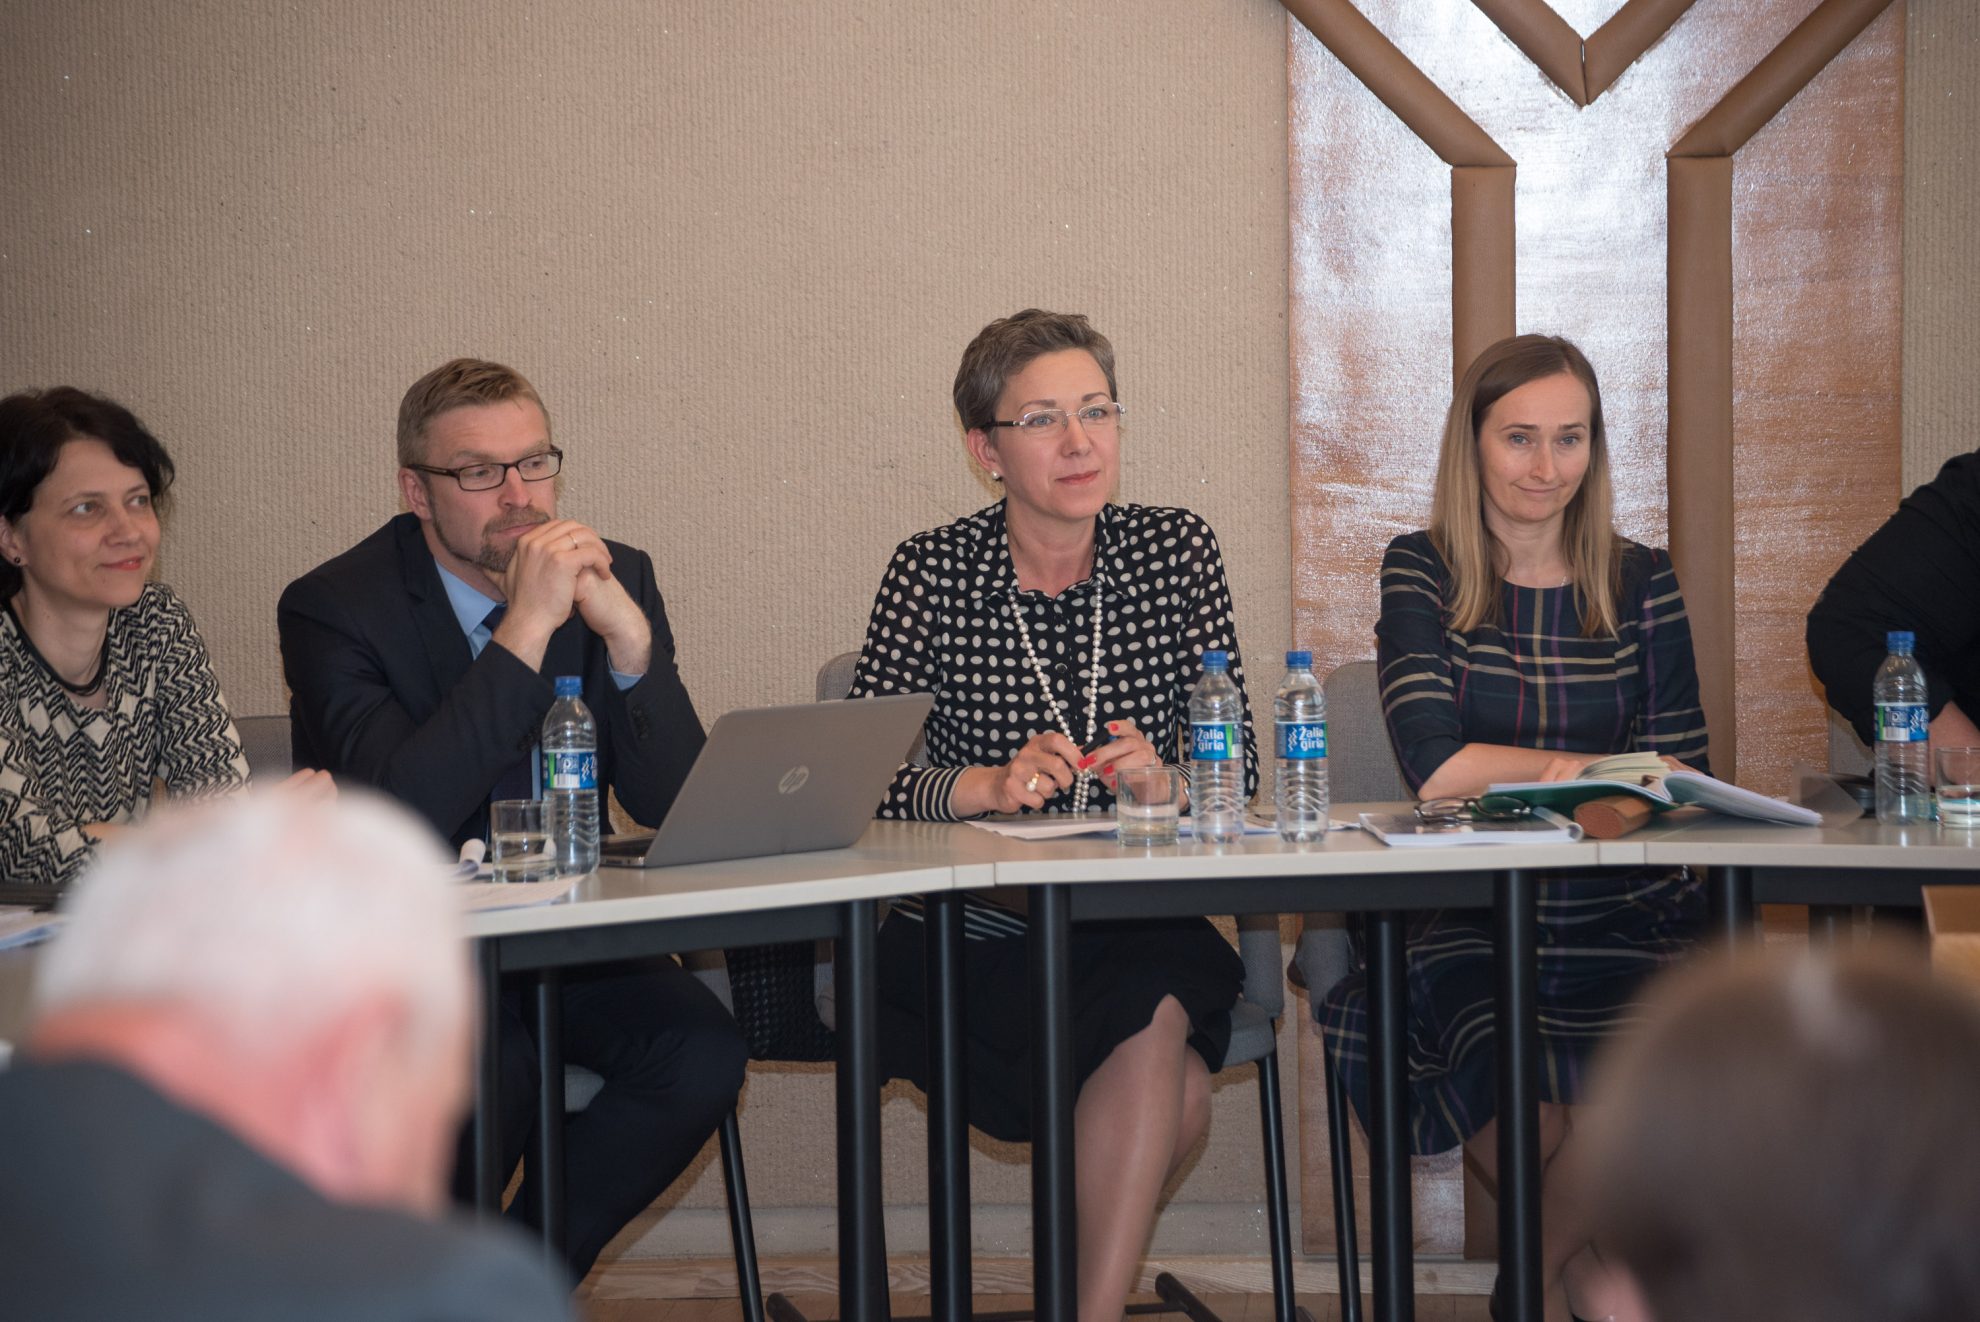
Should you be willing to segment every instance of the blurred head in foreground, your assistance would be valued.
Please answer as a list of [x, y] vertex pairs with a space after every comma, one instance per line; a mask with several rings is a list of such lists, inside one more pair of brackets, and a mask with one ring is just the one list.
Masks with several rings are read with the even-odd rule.
[[35, 1018], [25, 1050], [34, 1060], [100, 1060], [135, 1075], [182, 1106], [205, 1114], [333, 1200], [436, 1213], [467, 1092], [473, 1034], [469, 972], [457, 902], [449, 892], [445, 853], [423, 824], [381, 799], [350, 794], [326, 803], [291, 795], [250, 795], [155, 817], [146, 827], [114, 843], [79, 884], [68, 924], [40, 961]]
[[1980, 1008], [1970, 987], [1934, 980], [1921, 956], [1884, 950], [1832, 959], [1757, 960], [1734, 967], [1708, 959], [1673, 977], [1654, 994], [1646, 1024], [1604, 1063], [1586, 1111], [1585, 1190], [1594, 1218], [1594, 1240], [1617, 1275], [1619, 1295], [1610, 1308], [1672, 1322], [1780, 1317], [1806, 1322], [1908, 1322], [1980, 1315]]

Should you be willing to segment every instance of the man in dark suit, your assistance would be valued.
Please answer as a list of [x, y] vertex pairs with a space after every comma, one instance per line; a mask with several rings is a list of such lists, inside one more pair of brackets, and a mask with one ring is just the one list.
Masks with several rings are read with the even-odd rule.
[[[705, 738], [678, 671], [662, 601], [648, 556], [557, 514], [557, 477], [562, 463], [541, 398], [521, 375], [499, 364], [460, 358], [431, 371], [407, 390], [398, 421], [399, 490], [408, 509], [355, 547], [288, 585], [278, 606], [278, 628], [291, 701], [295, 762], [381, 788], [419, 811], [455, 844], [485, 835], [490, 799], [531, 796], [537, 737], [559, 675], [579, 675], [599, 728], [599, 778], [635, 819], [658, 825]], [[575, 974], [565, 980], [563, 1042], [566, 1058], [605, 1077], [605, 1089], [568, 1127], [566, 1142], [569, 1261], [580, 1279], [611, 1236], [672, 1182], [735, 1103], [748, 1053], [733, 1022], [714, 996], [670, 960]], [[503, 1148], [510, 1169], [525, 1147], [535, 1060], [518, 991], [505, 999]]]
[[277, 1318], [308, 1322], [569, 1322], [568, 1286], [520, 1235], [444, 1215], [446, 1167], [468, 1088], [474, 1002], [460, 916], [439, 842], [406, 811], [368, 795], [324, 801], [293, 794], [242, 798], [166, 813], [110, 846], [78, 886], [66, 928], [37, 965], [37, 1016], [0, 1085], [0, 1313], [41, 1322], [127, 1318], [198, 1322]]

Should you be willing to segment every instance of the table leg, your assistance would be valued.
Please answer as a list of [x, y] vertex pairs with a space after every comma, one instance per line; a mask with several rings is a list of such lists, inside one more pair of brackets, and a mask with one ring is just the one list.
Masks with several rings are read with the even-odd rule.
[[1747, 866], [1715, 866], [1710, 869], [1708, 888], [1712, 926], [1729, 951], [1735, 949], [1751, 940], [1755, 916], [1752, 869]]
[[888, 1322], [889, 1300], [882, 1211], [880, 1156], [877, 959], [877, 909], [874, 900], [849, 901], [842, 910], [836, 965], [837, 1113], [837, 1160], [839, 1231], [840, 1316]]
[[1028, 940], [1030, 956], [1032, 1059], [1034, 1305], [1038, 1322], [1074, 1322], [1077, 1310], [1076, 1213], [1073, 1140], [1074, 1068], [1070, 1002], [1070, 892], [1064, 884], [1038, 886], [1030, 892]]
[[1846, 949], [1853, 939], [1853, 909], [1844, 905], [1809, 905], [1808, 910], [1809, 938], [1811, 949], [1834, 952]]
[[553, 1260], [562, 1261], [566, 1247], [564, 1138], [566, 1105], [563, 1050], [561, 1043], [561, 973], [555, 969], [543, 969], [535, 973], [532, 991], [533, 1030], [538, 1053], [539, 1085], [536, 1143], [532, 1158], [535, 1169], [531, 1183], [537, 1193], [535, 1209], [543, 1242]]
[[962, 895], [940, 892], [924, 897], [929, 1069], [928, 1105], [929, 1221], [931, 1267], [930, 1315], [939, 1322], [968, 1322], [972, 1314], [972, 1279], [966, 1101], [968, 1080], [964, 1042], [964, 935]]
[[483, 940], [477, 949], [480, 976], [482, 1036], [472, 1118], [475, 1205], [485, 1215], [499, 1215], [501, 1199], [506, 1187], [506, 1173], [501, 1169], [500, 1104], [502, 1073], [500, 1043], [503, 1014], [499, 953], [495, 942]]
[[1539, 1322], [1542, 1315], [1540, 1184], [1538, 1105], [1537, 950], [1537, 874], [1516, 868], [1499, 877], [1495, 915], [1496, 933], [1498, 1093], [1497, 1104], [1499, 1188], [1498, 1221], [1503, 1318], [1520, 1322]]
[[1404, 918], [1399, 912], [1387, 911], [1370, 914], [1367, 924], [1370, 1080], [1371, 1247], [1374, 1315], [1378, 1322], [1411, 1322], [1414, 1316], [1412, 1219], [1408, 1142], [1408, 1100], [1406, 1088], [1406, 987], [1404, 953]]

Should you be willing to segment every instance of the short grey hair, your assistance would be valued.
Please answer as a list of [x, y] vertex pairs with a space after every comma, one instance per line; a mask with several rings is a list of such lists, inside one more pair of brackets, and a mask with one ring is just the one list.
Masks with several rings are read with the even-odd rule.
[[959, 419], [965, 431], [986, 430], [996, 421], [995, 408], [1009, 379], [1046, 354], [1078, 348], [1091, 354], [1105, 377], [1110, 397], [1118, 400], [1114, 352], [1110, 341], [1093, 327], [1084, 315], [1057, 313], [1028, 308], [986, 325], [972, 340], [961, 361], [951, 390]]
[[370, 794], [345, 792], [332, 802], [312, 802], [279, 793], [253, 793], [161, 813], [107, 845], [68, 901], [68, 921], [39, 964], [35, 991], [36, 1015], [86, 1003], [172, 1004], [193, 1010], [251, 1050], [294, 1036], [381, 992], [401, 998], [409, 1014], [408, 1041], [437, 1047], [470, 1024], [473, 1002], [460, 907], [449, 880], [448, 855], [431, 830], [404, 809]]

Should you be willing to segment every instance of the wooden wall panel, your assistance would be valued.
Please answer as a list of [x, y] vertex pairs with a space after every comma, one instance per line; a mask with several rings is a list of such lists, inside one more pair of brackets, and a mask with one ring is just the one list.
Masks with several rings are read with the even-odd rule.
[[1886, 518], [1902, 494], [1900, 401], [1903, 3], [1892, 4], [1734, 156], [1733, 243], [1734, 590], [1738, 632], [1734, 678], [1741, 781], [1765, 793], [1786, 794], [1793, 760], [1823, 761], [1826, 706], [1806, 663], [1803, 639], [1806, 609], [1844, 557]]
[[[1592, 35], [1579, 88], [1554, 26], [1523, 0], [1367, 0], [1357, 14], [1515, 165], [1513, 257], [1497, 291], [1485, 280], [1452, 150], [1415, 137], [1429, 116], [1361, 85], [1366, 51], [1336, 58], [1337, 4], [1288, 0], [1290, 44], [1291, 477], [1294, 633], [1324, 667], [1371, 654], [1378, 564], [1389, 537], [1426, 522], [1439, 432], [1462, 339], [1496, 297], [1508, 326], [1570, 335], [1588, 351], [1603, 380], [1623, 533], [1656, 546], [1703, 507], [1669, 509], [1671, 484], [1714, 472], [1720, 511], [1688, 527], [1700, 594], [1717, 603], [1704, 645], [1731, 657], [1712, 696], [1722, 733], [1750, 735], [1747, 784], [1776, 790], [1792, 756], [1820, 757], [1821, 708], [1801, 656], [1798, 619], [1841, 553], [1888, 509], [1896, 485], [1901, 6], [1883, 14], [1755, 137], [1728, 140], [1734, 166], [1665, 156], [1716, 105], [1763, 105], [1745, 76], [1811, 26], [1880, 10], [1882, 0], [1636, 0], [1598, 16], [1561, 10]], [[1673, 398], [1671, 316], [1689, 317], [1668, 276], [1714, 269], [1703, 307], [1725, 317], [1722, 332], [1690, 345], [1706, 354], [1702, 393]], [[1693, 173], [1716, 181], [1716, 201], [1673, 234], [1670, 193]], [[1665, 441], [1676, 406], [1697, 438], [1675, 468]], [[1306, 1166], [1307, 1207], [1325, 1203], [1325, 1168]], [[1303, 1123], [1321, 1124], [1318, 1091], [1302, 1088]], [[1309, 1217], [1308, 1248], [1327, 1248]], [[1544, 72], [1514, 40], [1544, 56]]]
[[[1291, 21], [1289, 106], [1292, 547], [1294, 631], [1325, 667], [1372, 654], [1376, 570], [1388, 539], [1426, 522], [1440, 424], [1453, 384], [1451, 170], [1303, 26]], [[1655, 545], [1666, 543], [1665, 150], [1807, 14], [1811, 0], [1701, 0], [1589, 107], [1577, 107], [1480, 12], [1459, 0], [1370, 0], [1361, 8], [1384, 36], [1517, 162], [1514, 325], [1570, 335], [1587, 349], [1601, 374], [1617, 473], [1618, 521], [1624, 533]]]

